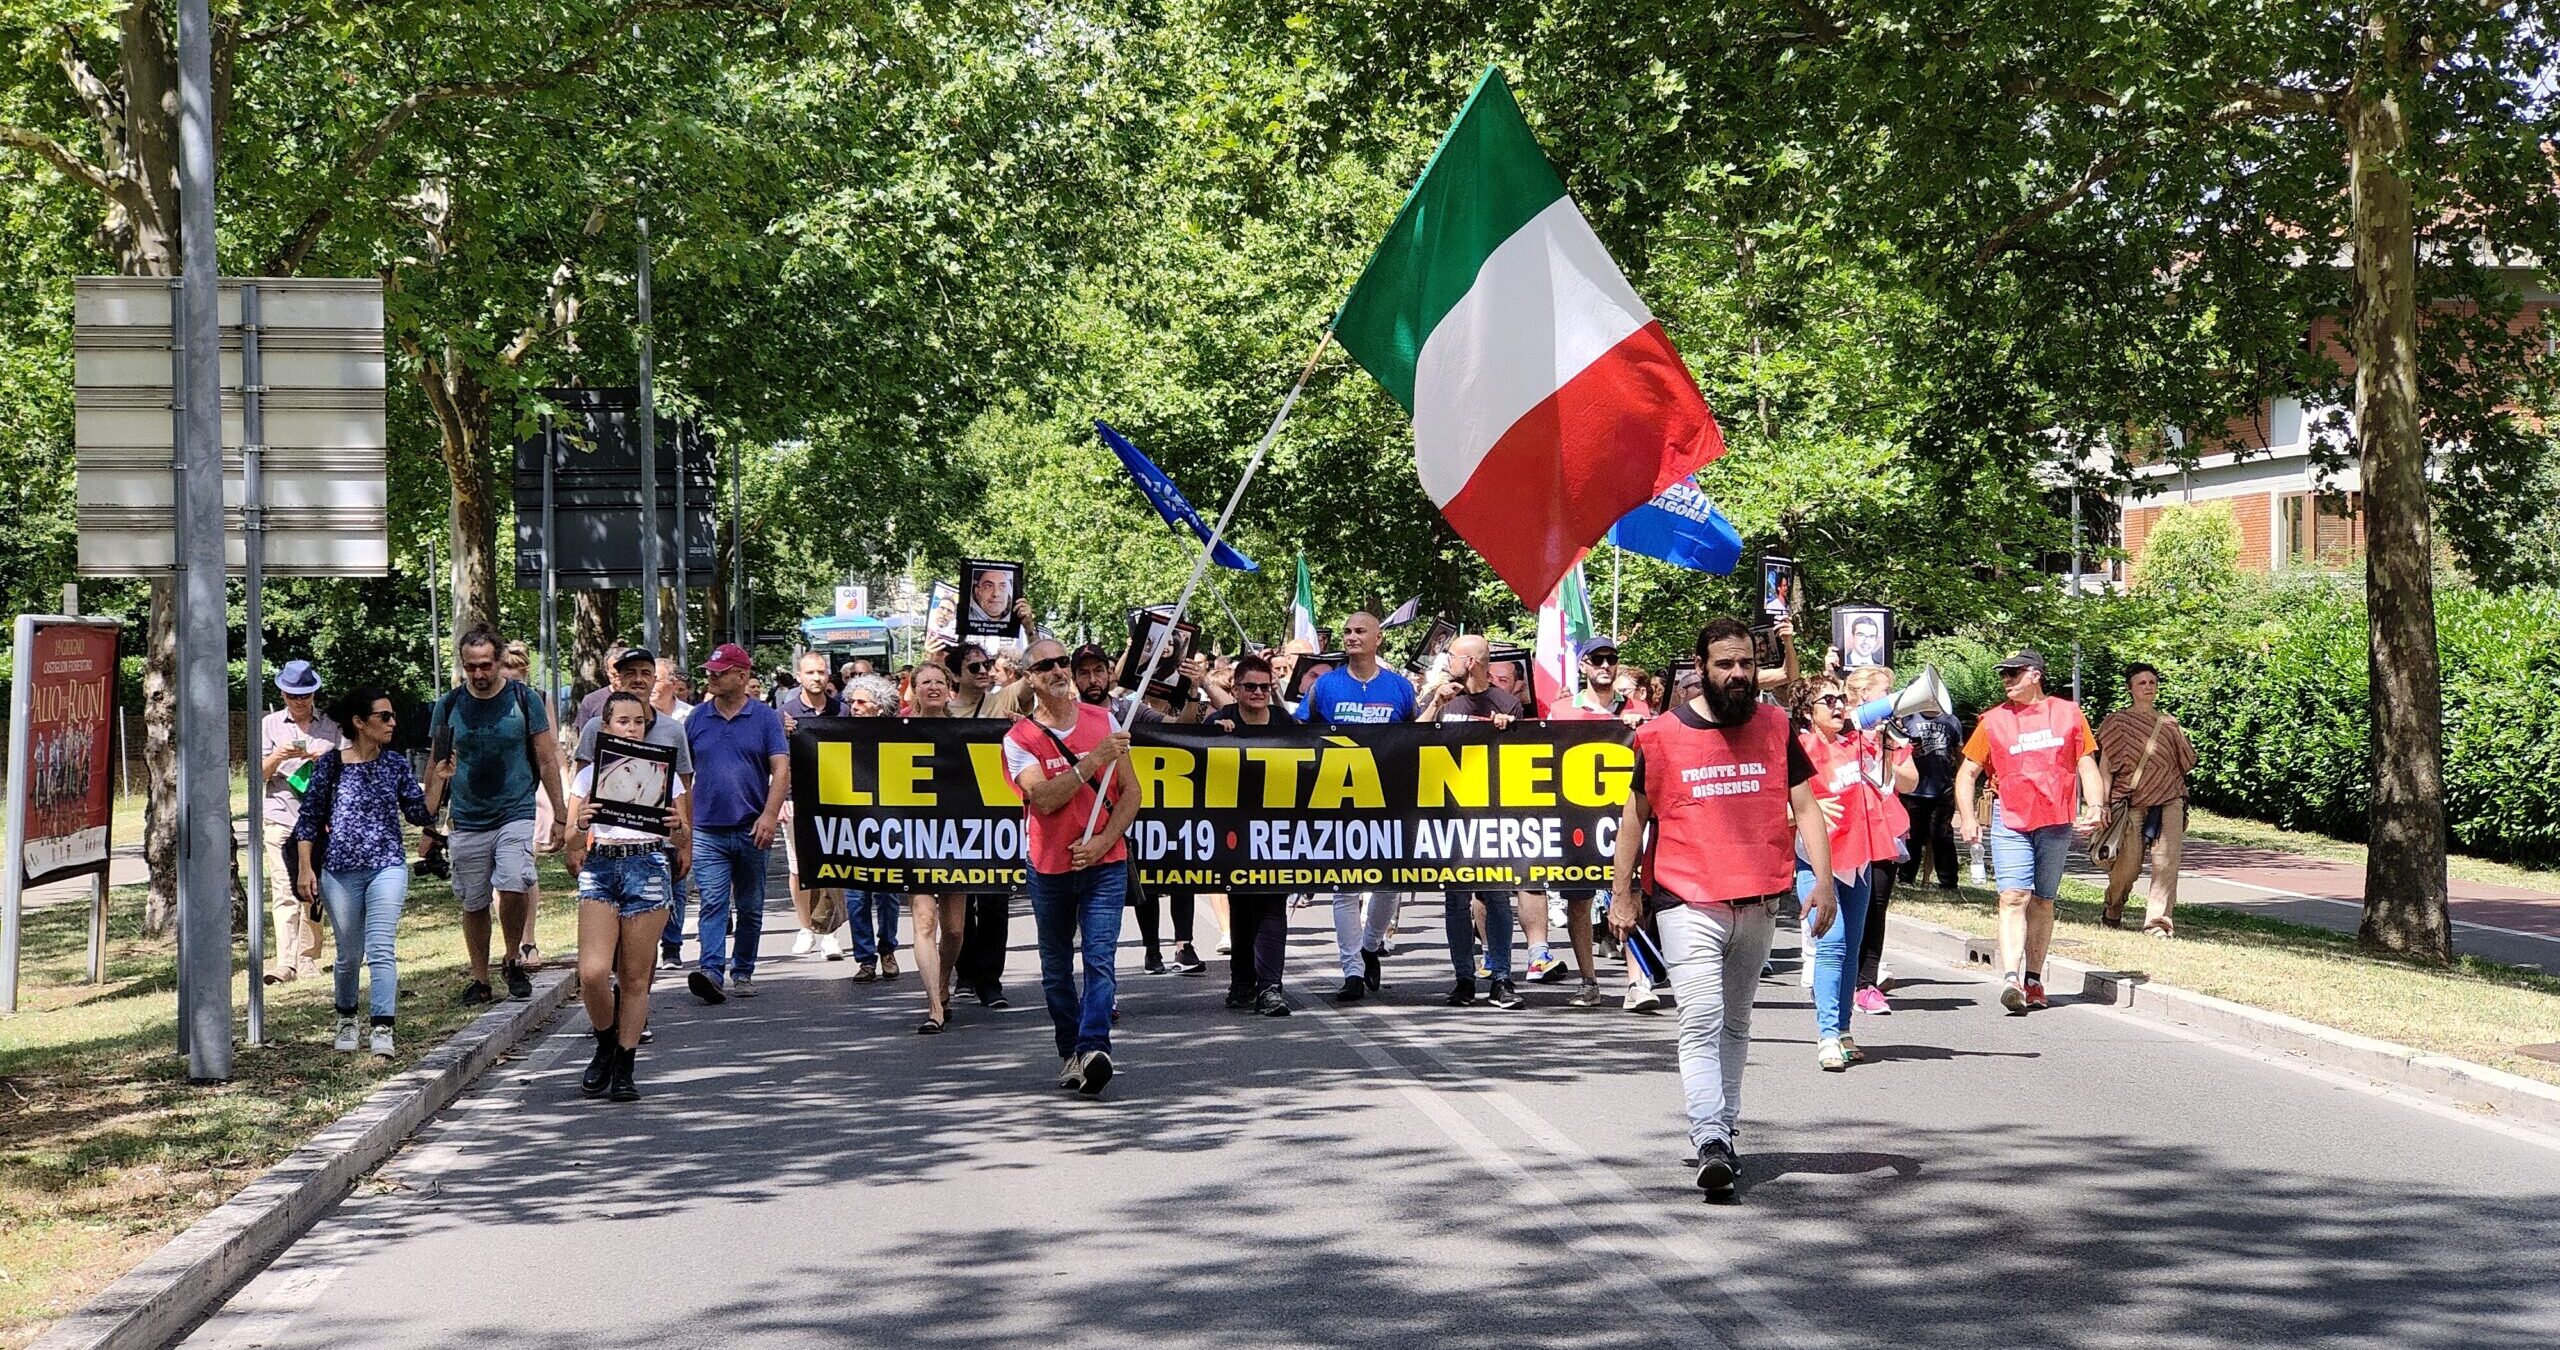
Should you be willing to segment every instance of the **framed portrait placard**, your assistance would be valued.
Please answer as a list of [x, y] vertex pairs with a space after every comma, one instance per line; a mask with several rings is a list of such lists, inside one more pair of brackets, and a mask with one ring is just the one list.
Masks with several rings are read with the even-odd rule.
[[674, 776], [674, 749], [602, 733], [597, 737], [590, 800], [595, 805], [595, 822], [661, 836], [667, 835], [667, 818], [672, 799]]

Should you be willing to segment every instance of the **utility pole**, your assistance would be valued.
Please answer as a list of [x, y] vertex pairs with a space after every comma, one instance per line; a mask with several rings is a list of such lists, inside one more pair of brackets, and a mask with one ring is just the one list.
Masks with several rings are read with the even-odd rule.
[[647, 220], [643, 216], [637, 220], [638, 242], [637, 273], [637, 318], [639, 329], [640, 466], [643, 645], [655, 653], [661, 649], [659, 617], [661, 574], [655, 420], [650, 251]]
[[212, 116], [212, 31], [209, 0], [181, 0], [178, 8], [181, 285], [172, 324], [182, 338], [180, 477], [175, 515], [186, 521], [177, 562], [180, 906], [183, 1033], [191, 1082], [225, 1082], [233, 1077], [230, 934], [233, 839], [229, 812], [226, 565], [222, 443], [218, 259], [216, 253], [215, 152]]

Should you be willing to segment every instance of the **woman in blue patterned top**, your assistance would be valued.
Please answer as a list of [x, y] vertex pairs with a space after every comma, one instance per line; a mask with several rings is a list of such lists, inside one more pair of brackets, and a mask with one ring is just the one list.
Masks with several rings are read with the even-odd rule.
[[341, 703], [334, 716], [347, 735], [344, 747], [319, 758], [289, 840], [298, 850], [298, 889], [306, 904], [325, 896], [337, 949], [334, 971], [337, 1018], [336, 1050], [357, 1050], [356, 996], [359, 959], [370, 974], [370, 1051], [387, 1059], [392, 1053], [397, 994], [396, 932], [410, 880], [401, 820], [425, 827], [433, 822], [454, 766], [449, 758], [434, 765], [423, 791], [406, 757], [389, 749], [397, 726], [391, 697], [378, 687], [361, 687]]

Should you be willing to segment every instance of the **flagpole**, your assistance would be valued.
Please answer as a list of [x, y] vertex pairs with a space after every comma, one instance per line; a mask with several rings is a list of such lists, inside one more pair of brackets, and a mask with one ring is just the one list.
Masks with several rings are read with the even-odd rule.
[[[1132, 716], [1169, 642], [1187, 612], [1191, 600], [1211, 564], [1213, 552], [1226, 533], [1243, 496], [1325, 351], [1333, 344], [1334, 331], [1328, 326], [1262, 437], [1210, 533], [1177, 600], [1170, 621], [1160, 627], [1139, 670], [1140, 685], [1131, 695]], [[1102, 802], [1116, 779], [1116, 759], [1096, 788], [1092, 807], [1079, 842], [1090, 841], [1100, 822]], [[1114, 735], [1123, 729], [1116, 712], [1105, 704], [1108, 731]]]
[[1235, 628], [1245, 649], [1250, 650], [1253, 644], [1249, 634], [1224, 597], [1222, 584], [1213, 572], [1210, 576], [1212, 594]]
[[1613, 639], [1620, 638], [1619, 606], [1621, 570], [1624, 550], [1612, 544], [1612, 595], [1610, 633]]

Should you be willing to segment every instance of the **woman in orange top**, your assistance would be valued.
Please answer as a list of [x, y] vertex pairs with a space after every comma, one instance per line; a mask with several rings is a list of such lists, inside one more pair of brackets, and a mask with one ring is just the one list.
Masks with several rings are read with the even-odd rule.
[[[1875, 865], [1893, 866], [1898, 854], [1887, 807], [1888, 794], [1916, 784], [1917, 770], [1906, 760], [1890, 764], [1875, 737], [1859, 732], [1848, 718], [1848, 696], [1841, 680], [1825, 675], [1807, 682], [1795, 702], [1799, 741], [1815, 772], [1808, 784], [1829, 825], [1831, 865], [1839, 919], [1807, 943], [1807, 959], [1812, 968], [1818, 1044], [1817, 1063], [1826, 1071], [1840, 1071], [1861, 1057], [1849, 1033], [1859, 972], [1858, 962]], [[1796, 882], [1800, 899], [1810, 895], [1816, 878], [1799, 851]]]

